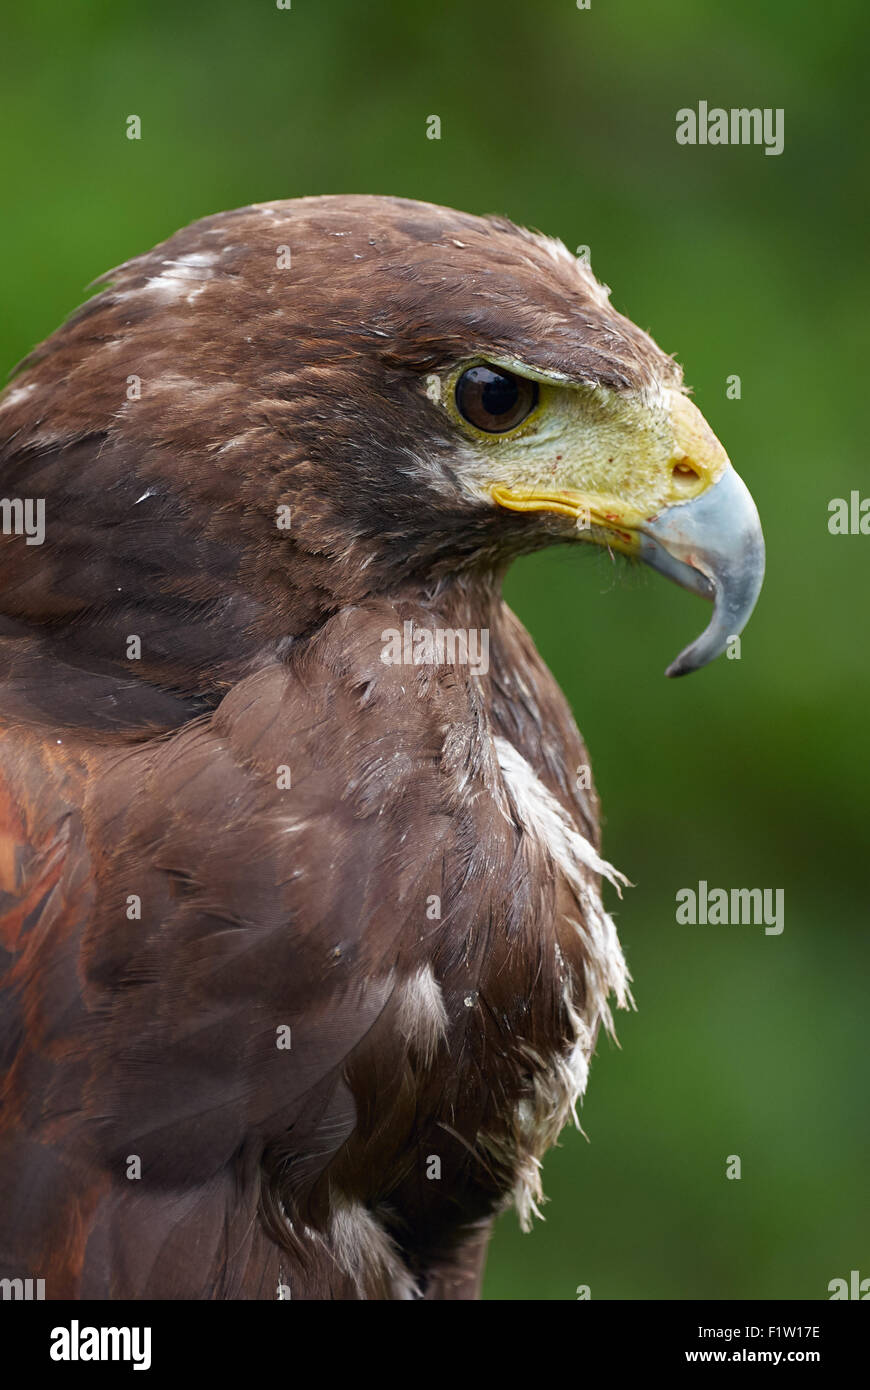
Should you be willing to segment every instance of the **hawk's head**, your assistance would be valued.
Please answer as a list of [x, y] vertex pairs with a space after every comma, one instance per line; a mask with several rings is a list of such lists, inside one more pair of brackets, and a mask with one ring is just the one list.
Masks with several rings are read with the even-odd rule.
[[20, 622], [74, 623], [77, 650], [110, 660], [128, 631], [144, 632], [154, 681], [197, 690], [220, 682], [264, 645], [306, 632], [328, 611], [380, 589], [435, 588], [456, 576], [498, 574], [513, 555], [557, 540], [599, 544], [641, 559], [715, 602], [711, 626], [671, 666], [669, 675], [692, 670], [713, 658], [748, 619], [761, 585], [764, 551], [756, 508], [721, 446], [683, 390], [679, 369], [648, 336], [614, 310], [587, 266], [559, 243], [496, 218], [479, 218], [402, 198], [312, 197], [252, 207], [204, 219], [105, 277], [104, 288], [28, 360], [0, 403], [0, 456], [22, 494], [47, 498], [46, 542], [35, 577], [32, 550], [12, 549], [6, 612]]

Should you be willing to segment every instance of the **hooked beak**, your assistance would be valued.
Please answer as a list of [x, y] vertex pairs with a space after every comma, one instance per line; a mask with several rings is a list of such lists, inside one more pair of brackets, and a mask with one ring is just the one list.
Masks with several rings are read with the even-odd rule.
[[760, 519], [750, 492], [730, 463], [723, 474], [706, 492], [691, 500], [668, 507], [639, 528], [639, 558], [683, 587], [712, 600], [714, 607], [712, 618], [704, 632], [680, 653], [664, 673], [670, 677], [688, 674], [706, 665], [723, 652], [730, 639], [740, 634], [754, 609], [764, 578], [765, 551]]
[[651, 462], [649, 452], [639, 455], [635, 472], [647, 474], [646, 490], [639, 500], [626, 501], [632, 478], [613, 479], [613, 491], [578, 491], [571, 481], [568, 489], [518, 488], [500, 483], [489, 486], [495, 504], [514, 511], [547, 512], [572, 519], [581, 537], [640, 559], [682, 586], [714, 602], [713, 615], [707, 629], [672, 662], [665, 674], [671, 677], [692, 673], [715, 659], [744, 628], [755, 606], [764, 577], [765, 549], [759, 516], [749, 491], [732, 466], [722, 446], [692, 402], [678, 392], [671, 392], [667, 415], [670, 446]]

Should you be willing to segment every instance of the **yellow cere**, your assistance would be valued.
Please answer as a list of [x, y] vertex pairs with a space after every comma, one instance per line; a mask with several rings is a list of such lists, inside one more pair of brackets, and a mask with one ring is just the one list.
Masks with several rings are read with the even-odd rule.
[[497, 505], [520, 511], [549, 511], [609, 529], [634, 528], [666, 507], [697, 497], [721, 477], [729, 463], [724, 449], [696, 407], [683, 393], [667, 388], [654, 395], [560, 382], [514, 363], [497, 363], [539, 382], [539, 401], [531, 413], [514, 431], [494, 435], [475, 428], [460, 415], [452, 398], [458, 371], [443, 380], [441, 402], [468, 440], [477, 444], [477, 462], [469, 469], [469, 453], [464, 451], [462, 477], [480, 495], [489, 495]]

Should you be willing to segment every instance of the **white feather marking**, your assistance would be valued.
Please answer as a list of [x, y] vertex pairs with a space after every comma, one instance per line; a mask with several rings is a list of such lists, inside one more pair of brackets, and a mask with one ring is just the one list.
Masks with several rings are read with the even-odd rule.
[[184, 266], [199, 267], [206, 267], [214, 264], [216, 257], [215, 253], [209, 252], [197, 252], [195, 253], [187, 253], [168, 263], [180, 267]]
[[545, 1058], [529, 1046], [524, 1049], [531, 1063], [532, 1093], [515, 1107], [508, 1137], [484, 1136], [482, 1146], [514, 1171], [514, 1200], [522, 1228], [527, 1231], [543, 1200], [539, 1160], [571, 1119], [577, 1125], [576, 1104], [585, 1091], [592, 1048], [599, 1023], [613, 1034], [609, 997], [613, 993], [620, 1008], [629, 1006], [628, 972], [612, 919], [604, 909], [597, 887], [589, 874], [605, 876], [619, 892], [629, 881], [603, 858], [578, 830], [563, 807], [542, 783], [528, 763], [506, 739], [494, 739], [511, 818], [542, 847], [570, 885], [582, 909], [581, 920], [572, 924], [584, 941], [586, 962], [582, 1010], [576, 1005], [575, 984], [556, 949], [563, 980], [563, 1000], [569, 1024], [564, 1049]]
[[582, 872], [583, 868], [607, 878], [621, 895], [621, 887], [629, 883], [628, 879], [600, 856], [590, 843], [571, 822], [566, 811], [538, 778], [529, 764], [507, 740], [496, 737], [494, 743], [513, 818], [547, 853], [569, 882], [582, 908], [582, 920], [575, 925], [586, 946], [586, 1024], [593, 1033], [599, 1020], [612, 1035], [614, 1026], [607, 997], [614, 992], [619, 1007], [628, 1007], [627, 970], [613, 921], [603, 907], [597, 885]]
[[211, 276], [211, 268], [217, 257], [212, 253], [189, 253], [178, 258], [164, 261], [160, 274], [149, 279], [143, 287], [167, 300], [180, 297], [184, 291], [188, 290], [186, 297], [188, 302], [205, 288], [204, 284], [197, 289], [189, 289], [190, 282], [208, 280]]
[[621, 887], [629, 885], [628, 879], [600, 856], [591, 844], [571, 823], [564, 808], [542, 783], [529, 764], [508, 740], [496, 736], [494, 742], [499, 764], [510, 798], [524, 828], [546, 847], [567, 873], [575, 874], [577, 860], [612, 883], [621, 897]]
[[390, 1238], [369, 1209], [358, 1201], [345, 1199], [332, 1192], [333, 1203], [329, 1229], [329, 1245], [336, 1262], [352, 1281], [360, 1297], [365, 1297], [372, 1283], [380, 1279], [388, 1283], [394, 1300], [410, 1300], [419, 1297], [419, 1292], [413, 1279], [401, 1260]]
[[429, 1064], [434, 1058], [440, 1041], [445, 1037], [448, 1019], [441, 989], [434, 975], [431, 965], [427, 964], [399, 986], [399, 1007], [397, 1025], [402, 1035], [415, 1050], [424, 1064]]
[[4, 409], [19, 403], [27, 398], [32, 392], [36, 391], [37, 387], [35, 383], [31, 383], [23, 386], [14, 387], [8, 390], [4, 397], [0, 402], [0, 409]]
[[480, 1147], [513, 1174], [513, 1199], [522, 1231], [530, 1230], [534, 1216], [543, 1219], [540, 1207], [546, 1200], [541, 1182], [541, 1159], [570, 1121], [580, 1128], [575, 1107], [586, 1088], [593, 1035], [575, 1007], [570, 986], [566, 979], [563, 997], [571, 1031], [564, 1051], [544, 1057], [528, 1045], [523, 1049], [530, 1063], [531, 1093], [514, 1107], [507, 1135], [482, 1135], [478, 1140]]

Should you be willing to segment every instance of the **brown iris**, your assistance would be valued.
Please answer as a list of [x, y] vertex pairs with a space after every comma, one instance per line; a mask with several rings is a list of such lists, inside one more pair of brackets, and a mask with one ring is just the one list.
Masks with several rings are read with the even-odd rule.
[[491, 433], [502, 433], [516, 428], [533, 411], [538, 399], [538, 384], [500, 368], [478, 365], [467, 369], [457, 381], [455, 389], [456, 406], [463, 417], [476, 428]]

